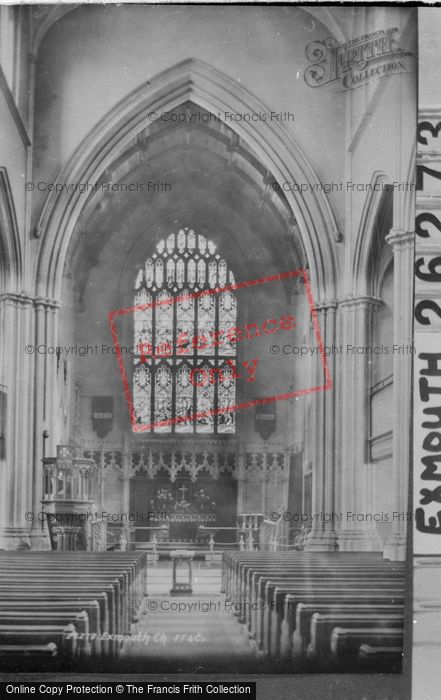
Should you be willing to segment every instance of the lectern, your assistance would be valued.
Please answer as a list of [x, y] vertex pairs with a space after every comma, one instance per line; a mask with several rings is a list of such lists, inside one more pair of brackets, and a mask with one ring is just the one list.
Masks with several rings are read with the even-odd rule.
[[[170, 552], [170, 556], [173, 561], [173, 578], [172, 587], [170, 591], [171, 595], [192, 595], [192, 563], [195, 553], [195, 551], [180, 549], [182, 550], [174, 550]], [[177, 569], [182, 564], [188, 565], [188, 581], [177, 581]]]

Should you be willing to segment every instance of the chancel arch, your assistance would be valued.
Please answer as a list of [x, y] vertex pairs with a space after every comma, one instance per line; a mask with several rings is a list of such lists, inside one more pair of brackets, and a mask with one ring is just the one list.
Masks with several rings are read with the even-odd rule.
[[[199, 60], [189, 59], [165, 71], [154, 82], [154, 87], [144, 85], [114, 108], [82, 143], [60, 174], [62, 181], [98, 182], [112, 171], [112, 165], [138, 136], [143, 144], [156, 124], [148, 115], [169, 112], [190, 100], [214, 117], [220, 112], [244, 114], [268, 112], [267, 108], [249, 91], [215, 69]], [[310, 187], [300, 194], [296, 188], [283, 188], [284, 196], [298, 225], [308, 258], [312, 282], [318, 298], [335, 295], [336, 262], [333, 241], [339, 234], [330, 206], [322, 188]], [[59, 294], [63, 261], [76, 223], [90, 193], [80, 189], [52, 193], [48, 196], [35, 231], [35, 235], [43, 237], [36, 282], [38, 294]], [[302, 150], [278, 122], [262, 121], [257, 129], [255, 121], [243, 121], [231, 123], [232, 131], [254, 151], [262, 167], [266, 168], [267, 178], [265, 193], [270, 199], [274, 190], [270, 184], [277, 181], [282, 187], [284, 182], [314, 183], [320, 181]]]
[[[296, 189], [273, 185], [286, 182], [314, 182], [318, 179], [302, 151], [279, 123], [245, 121], [228, 125], [213, 117], [218, 111], [257, 113], [267, 109], [246, 89], [204, 63], [192, 59], [177, 65], [160, 75], [153, 88], [144, 86], [110, 112], [77, 150], [60, 175], [63, 180], [97, 182], [97, 191], [74, 191], [53, 193], [48, 196], [34, 233], [41, 238], [36, 286], [39, 291], [56, 298], [70, 287], [75, 301], [67, 306], [84, 309], [78, 335], [87, 343], [86, 323], [91, 321], [90, 310], [95, 301], [86, 302], [87, 291], [94, 285], [89, 273], [96, 269], [99, 276], [100, 260], [118, 260], [118, 268], [113, 275], [110, 268], [98, 284], [108, 290], [105, 302], [109, 310], [125, 306], [128, 283], [139, 270], [139, 263], [151, 254], [152, 246], [184, 224], [210, 238], [219, 249], [228, 250], [236, 265], [235, 280], [242, 281], [267, 274], [308, 267], [315, 301], [335, 298], [336, 254], [335, 246], [340, 236], [326, 196], [321, 188], [309, 187], [300, 194]], [[112, 355], [100, 359], [108, 369], [97, 395], [115, 395], [117, 378]], [[146, 115], [165, 112], [185, 113], [189, 118], [177, 127], [176, 121], [151, 120]], [[142, 192], [137, 186], [138, 182], [167, 183], [167, 173], [174, 191]], [[81, 414], [81, 391], [72, 373], [72, 416]], [[261, 489], [268, 495], [249, 496], [261, 512], [271, 492], [263, 476]], [[321, 325], [325, 344], [334, 343], [335, 324], [329, 320]], [[284, 285], [287, 302], [291, 304], [293, 298], [305, 302], [304, 297], [288, 283]], [[128, 428], [127, 411], [115, 400], [115, 417]], [[235, 419], [252, 432], [254, 417], [252, 412]], [[117, 189], [121, 182], [131, 185], [130, 206], [126, 211], [128, 196]], [[64, 260], [75, 272], [73, 281], [63, 280]], [[46, 446], [53, 451], [61, 436], [52, 433]], [[311, 379], [314, 385], [322, 383], [321, 369], [317, 366]], [[295, 386], [292, 375], [299, 369], [292, 366], [287, 371], [288, 386]], [[329, 471], [334, 458], [332, 448], [327, 450]], [[296, 445], [301, 439], [300, 426], [292, 443]], [[280, 423], [285, 423], [289, 414], [281, 411]], [[239, 489], [238, 510], [245, 493]], [[55, 412], [55, 404], [44, 409], [49, 414]], [[70, 323], [61, 319], [60, 332]], [[107, 283], [109, 277], [115, 281], [110, 289]], [[111, 183], [107, 190], [100, 185], [104, 182]], [[110, 241], [113, 251], [103, 249]], [[105, 342], [110, 345], [110, 337], [103, 335]]]
[[[261, 287], [243, 304], [240, 292], [212, 292], [219, 288], [305, 267], [307, 261], [305, 245], [287, 198], [269, 185], [275, 181], [254, 150], [228, 126], [215, 119], [189, 100], [169, 113], [205, 116], [179, 125], [159, 121], [131, 140], [99, 180], [110, 185], [89, 193], [71, 237], [63, 278], [63, 315], [58, 332], [65, 338], [75, 329], [72, 341], [80, 347], [99, 346], [99, 356], [92, 353], [88, 359], [68, 358], [68, 375], [71, 387], [70, 420], [53, 439], [58, 443], [71, 435], [88, 458], [93, 455], [106, 471], [103, 495], [107, 510], [147, 510], [151, 501], [159, 506], [164, 489], [182, 521], [180, 509], [193, 508], [186, 516], [194, 516], [217, 491], [222, 494], [214, 512], [202, 514], [221, 528], [219, 535], [227, 542], [239, 514], [251, 511], [262, 515], [271, 505], [286, 507], [290, 466], [302, 450], [302, 419], [297, 420], [294, 432], [288, 427], [296, 407], [280, 410], [268, 434], [258, 428], [254, 411], [222, 411], [227, 406], [264, 396], [273, 367], [268, 352], [261, 358], [257, 382], [231, 382], [234, 364], [254, 359], [246, 343], [196, 353], [191, 363], [176, 354], [177, 331], [200, 335], [200, 321], [228, 333], [237, 324], [255, 323], [259, 317], [272, 319], [275, 304], [281, 303], [285, 312], [296, 309], [302, 321], [308, 318], [308, 307], [300, 286], [288, 278], [269, 294]], [[108, 311], [135, 306], [135, 312], [123, 320], [124, 349], [134, 347], [135, 358], [128, 356], [130, 378], [141, 431], [131, 424], [106, 318]], [[204, 420], [176, 421], [181, 365], [198, 372], [181, 397], [199, 413], [198, 396], [205, 390]], [[171, 345], [172, 357], [155, 358], [152, 383], [152, 366], [143, 361], [137, 346], [152, 341], [157, 352], [156, 332], [160, 345]], [[284, 386], [296, 386], [302, 371], [286, 356], [277, 362]], [[155, 400], [161, 390], [166, 423], [170, 408], [171, 425], [155, 420], [155, 412], [162, 410]], [[154, 328], [160, 307], [172, 296], [175, 300], [159, 327]], [[101, 439], [96, 429], [99, 414], [111, 415]], [[191, 303], [181, 319], [177, 319], [182, 295]], [[163, 423], [146, 431], [142, 429], [148, 422]], [[290, 444], [284, 446], [286, 431], [291, 432]], [[140, 542], [144, 535], [138, 522]], [[149, 183], [158, 190], [149, 191]]]

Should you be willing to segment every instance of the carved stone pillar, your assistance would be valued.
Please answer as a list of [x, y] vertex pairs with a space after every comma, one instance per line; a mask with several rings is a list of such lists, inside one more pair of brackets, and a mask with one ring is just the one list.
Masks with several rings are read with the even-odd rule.
[[[393, 481], [394, 512], [401, 513], [409, 511], [408, 507], [411, 411], [411, 387], [412, 351], [402, 353], [394, 352], [393, 360]], [[394, 313], [393, 344], [409, 349], [412, 345], [413, 297], [412, 285], [414, 258], [414, 232], [392, 229], [386, 239], [393, 249], [394, 261]], [[406, 554], [407, 518], [394, 518], [393, 523], [393, 532], [386, 542], [384, 552], [385, 557], [394, 560], [404, 560]]]
[[6, 397], [5, 432], [3, 438], [3, 457], [1, 462], [0, 483], [0, 549], [19, 549], [29, 546], [28, 532], [31, 520], [38, 517], [39, 509], [33, 513], [32, 504], [32, 394], [32, 383], [34, 356], [32, 298], [24, 294], [6, 293], [0, 296], [0, 386]]
[[[58, 364], [61, 359], [55, 352], [47, 352], [45, 355], [45, 376], [44, 399], [44, 427], [49, 433], [45, 446], [47, 454], [55, 454], [57, 446], [62, 440], [64, 436], [58, 433], [60, 424], [58, 415], [59, 403], [59, 397], [57, 394], [57, 375], [58, 371], [62, 371], [62, 367]], [[59, 304], [50, 300], [46, 300], [45, 306], [46, 310], [45, 314], [46, 318], [46, 343], [48, 347], [54, 348], [60, 344], [58, 329], [59, 315]]]
[[[327, 551], [334, 551], [336, 538], [334, 513], [335, 445], [335, 374], [336, 302], [329, 302], [316, 307], [318, 324], [323, 344], [332, 350], [325, 356], [333, 383], [333, 387], [314, 393], [312, 400], [312, 429], [308, 432], [310, 443], [308, 450], [312, 460], [312, 528], [306, 546], [306, 550]], [[324, 386], [326, 379], [320, 354], [316, 351], [312, 356], [311, 362], [313, 363], [312, 386]], [[312, 334], [311, 346], [318, 346], [317, 338]]]
[[241, 446], [236, 454], [237, 464], [236, 470], [237, 488], [237, 515], [244, 512], [245, 504], [245, 459], [244, 448]]
[[[48, 348], [54, 348], [58, 345], [57, 328], [57, 318], [59, 305], [56, 301], [39, 297], [34, 301], [35, 313], [35, 342], [34, 387], [34, 424], [32, 496], [32, 510], [36, 513], [41, 511], [42, 485], [43, 432], [47, 429], [49, 434], [48, 442], [46, 446], [51, 455], [55, 453], [58, 437], [55, 433], [55, 410], [56, 402], [55, 391], [56, 385], [57, 357], [55, 352], [48, 352]], [[32, 549], [49, 549], [50, 545], [47, 528], [43, 526], [42, 522], [35, 518], [32, 522], [32, 526], [30, 535]]]
[[370, 345], [373, 309], [381, 303], [378, 299], [368, 296], [348, 298], [340, 303], [342, 314], [342, 345], [340, 381], [341, 385], [339, 413], [340, 419], [340, 470], [339, 499], [341, 518], [338, 529], [338, 543], [340, 551], [374, 551], [382, 549], [375, 525], [367, 515], [373, 512], [370, 497], [372, 490], [370, 481], [374, 476], [369, 464], [368, 447], [369, 404], [369, 367], [370, 355], [366, 347]]
[[[125, 440], [124, 451], [122, 457], [122, 469], [123, 469], [121, 478], [122, 486], [122, 499], [121, 504], [122, 508], [121, 513], [122, 514], [123, 530], [124, 536], [127, 542], [135, 541], [135, 532], [134, 528], [137, 522], [133, 523], [127, 519], [130, 512], [130, 482], [132, 473], [131, 466], [131, 454], [127, 439]], [[131, 527], [133, 529], [132, 534], [130, 531]]]

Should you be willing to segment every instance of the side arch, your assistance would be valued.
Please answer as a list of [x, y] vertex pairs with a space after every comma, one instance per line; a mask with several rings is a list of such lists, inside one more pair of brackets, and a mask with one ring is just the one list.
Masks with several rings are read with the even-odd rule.
[[22, 254], [16, 215], [10, 183], [6, 168], [0, 166], [0, 293], [9, 292], [21, 292], [22, 274]]
[[384, 171], [375, 171], [372, 176], [370, 183], [370, 191], [364, 206], [361, 217], [353, 255], [350, 280], [351, 278], [356, 286], [353, 291], [354, 296], [364, 296], [369, 294], [371, 290], [369, 289], [370, 281], [369, 268], [373, 249], [378, 218], [385, 192], [384, 188], [391, 180]]
[[[190, 100], [209, 112], [216, 114], [220, 112], [247, 113], [269, 112], [268, 107], [247, 90], [219, 71], [198, 60], [190, 59], [178, 64], [158, 75], [152, 86], [143, 85], [115, 106], [80, 145], [56, 179], [60, 182], [96, 182], [110, 164], [135, 136], [152, 124], [152, 113], [169, 111]], [[336, 260], [334, 245], [337, 229], [335, 220], [326, 195], [321, 191], [297, 193], [290, 191], [284, 193], [299, 226], [308, 261], [316, 300], [336, 297]], [[50, 192], [43, 208], [37, 227], [37, 235], [43, 237], [37, 264], [35, 286], [37, 295], [58, 299], [61, 291], [63, 268], [70, 240], [78, 218], [88, 198], [87, 191]], [[234, 130], [254, 151], [262, 163], [279, 183], [290, 182], [314, 183], [320, 181], [303, 152], [295, 143], [282, 124], [265, 122], [240, 122], [233, 125]]]

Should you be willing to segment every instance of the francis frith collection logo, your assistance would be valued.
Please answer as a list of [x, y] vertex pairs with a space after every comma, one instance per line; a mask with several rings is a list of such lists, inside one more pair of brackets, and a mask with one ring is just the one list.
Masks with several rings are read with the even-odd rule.
[[304, 72], [304, 79], [309, 87], [321, 87], [340, 79], [344, 89], [353, 89], [361, 86], [372, 80], [379, 79], [388, 75], [406, 72], [407, 68], [404, 58], [412, 53], [402, 50], [398, 45], [399, 29], [395, 27], [366, 34], [344, 43], [330, 37], [322, 41], [315, 40], [306, 46], [305, 54], [309, 63]]

